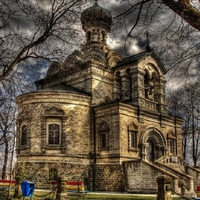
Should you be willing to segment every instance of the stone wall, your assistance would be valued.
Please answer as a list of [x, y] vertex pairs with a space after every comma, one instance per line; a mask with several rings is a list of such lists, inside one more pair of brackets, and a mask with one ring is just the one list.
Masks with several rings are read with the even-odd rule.
[[[28, 129], [27, 139], [28, 141], [26, 145], [20, 145], [20, 137], [18, 137], [18, 157], [22, 154], [28, 153], [35, 154], [43, 154], [40, 156], [59, 154], [75, 155], [80, 154], [88, 155], [90, 148], [90, 111], [89, 104], [91, 98], [83, 95], [71, 94], [63, 92], [45, 92], [47, 91], [23, 95], [17, 98], [17, 102], [20, 109], [18, 117], [19, 133], [23, 124], [27, 125]], [[48, 119], [51, 121], [56, 120], [54, 119], [60, 120], [61, 131], [60, 136], [60, 141], [57, 146], [48, 144], [48, 138], [47, 129]]]
[[94, 167], [95, 173], [95, 177], [93, 177], [95, 181], [94, 190], [97, 191], [124, 191], [125, 182], [122, 165], [112, 164], [105, 164], [103, 165], [97, 165]]
[[[56, 168], [58, 177], [65, 177], [66, 180], [71, 181], [83, 181], [86, 190], [95, 191], [124, 191], [125, 182], [122, 165], [107, 164], [105, 165], [97, 165], [91, 164], [91, 165], [72, 163], [64, 163], [60, 162], [58, 163], [30, 162], [26, 162], [24, 168], [25, 166], [25, 170], [23, 173], [23, 179], [29, 180], [34, 182], [36, 188], [52, 189], [52, 188], [49, 172], [51, 168]], [[18, 162], [18, 166], [20, 166], [19, 164]]]
[[[51, 168], [56, 168], [57, 172], [57, 177], [63, 176], [67, 179], [65, 180], [74, 181], [83, 181], [85, 186], [85, 189], [90, 189], [91, 185], [89, 181], [89, 173], [90, 169], [89, 165], [84, 164], [64, 163], [60, 162], [58, 163], [30, 162], [26, 162], [25, 165], [25, 169], [26, 169], [23, 173], [23, 179], [29, 180], [34, 182], [36, 188], [41, 188], [48, 189], [52, 188], [52, 186], [50, 182], [51, 181], [49, 172]], [[20, 166], [20, 163], [18, 163], [18, 166]]]
[[[133, 161], [125, 162], [123, 163], [125, 176], [126, 182], [126, 186], [125, 190], [128, 192], [137, 193], [157, 193], [157, 186], [156, 179], [158, 176], [165, 175], [170, 175], [167, 172], [161, 169], [160, 169], [154, 165], [147, 162], [141, 161], [143, 160], [139, 160], [137, 161]], [[174, 177], [172, 176], [173, 179], [177, 177], [174, 176]]]

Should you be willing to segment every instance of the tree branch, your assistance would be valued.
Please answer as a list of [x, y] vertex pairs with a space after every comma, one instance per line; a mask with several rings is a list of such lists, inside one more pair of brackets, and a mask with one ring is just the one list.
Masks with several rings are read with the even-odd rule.
[[199, 11], [190, 4], [190, 0], [180, 0], [177, 2], [173, 0], [162, 0], [162, 2], [175, 12], [177, 14], [181, 17], [192, 26], [198, 30], [200, 31], [200, 11]]

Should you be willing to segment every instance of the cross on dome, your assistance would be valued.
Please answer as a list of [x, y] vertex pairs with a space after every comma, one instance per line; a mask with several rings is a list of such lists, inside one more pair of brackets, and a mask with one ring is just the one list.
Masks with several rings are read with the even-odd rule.
[[149, 33], [147, 29], [146, 34], [146, 41], [147, 39], [146, 43], [147, 42], [146, 46], [146, 50], [149, 51], [151, 50], [149, 43]]

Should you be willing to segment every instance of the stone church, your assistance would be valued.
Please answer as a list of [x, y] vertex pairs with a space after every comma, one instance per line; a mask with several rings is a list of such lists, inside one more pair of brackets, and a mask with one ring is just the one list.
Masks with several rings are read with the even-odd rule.
[[49, 67], [46, 77], [36, 82], [37, 91], [19, 96], [16, 101], [18, 105], [18, 114], [17, 123], [18, 127], [17, 150], [17, 159], [18, 165], [23, 164], [26, 170], [26, 178], [35, 182], [37, 188], [50, 188], [50, 181], [61, 176], [71, 181], [83, 181], [86, 189], [93, 191], [121, 191], [137, 193], [157, 193], [156, 177], [160, 175], [166, 175], [173, 179], [172, 190], [178, 193], [193, 193], [196, 185], [200, 184], [200, 171], [186, 164], [182, 159], [182, 120], [168, 115], [166, 111], [165, 90], [166, 81], [165, 77], [166, 69], [159, 58], [152, 49], [148, 48], [144, 52], [124, 58], [118, 53], [107, 45], [107, 35], [110, 30], [112, 22], [112, 17], [109, 11], [99, 5], [95, 1], [94, 5], [84, 10], [81, 15], [82, 27], [85, 33], [85, 44], [68, 56], [63, 63], [54, 63]]

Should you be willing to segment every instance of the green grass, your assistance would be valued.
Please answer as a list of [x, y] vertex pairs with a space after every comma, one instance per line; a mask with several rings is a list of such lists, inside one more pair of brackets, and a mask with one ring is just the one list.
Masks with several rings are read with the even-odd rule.
[[[112, 194], [102, 194], [102, 195], [98, 193], [99, 194], [93, 194], [88, 193], [84, 198], [84, 200], [156, 200], [156, 196], [139, 196], [132, 194], [133, 195], [119, 194], [120, 195], [115, 194], [111, 195]], [[56, 197], [55, 193], [49, 193], [44, 191], [44, 192], [35, 191], [33, 196], [32, 200], [55, 200], [56, 198]], [[69, 200], [73, 200], [77, 199], [77, 195], [72, 195], [68, 194], [68, 198]], [[0, 200], [7, 200], [6, 196], [5, 195], [4, 197], [5, 193], [3, 193], [4, 195], [3, 196], [1, 192], [0, 195]], [[21, 198], [10, 198], [13, 200], [22, 200], [22, 196]], [[173, 200], [180, 200], [180, 198], [173, 198]], [[26, 200], [28, 200], [31, 198], [27, 197], [26, 196]], [[13, 194], [12, 192], [11, 197]]]

